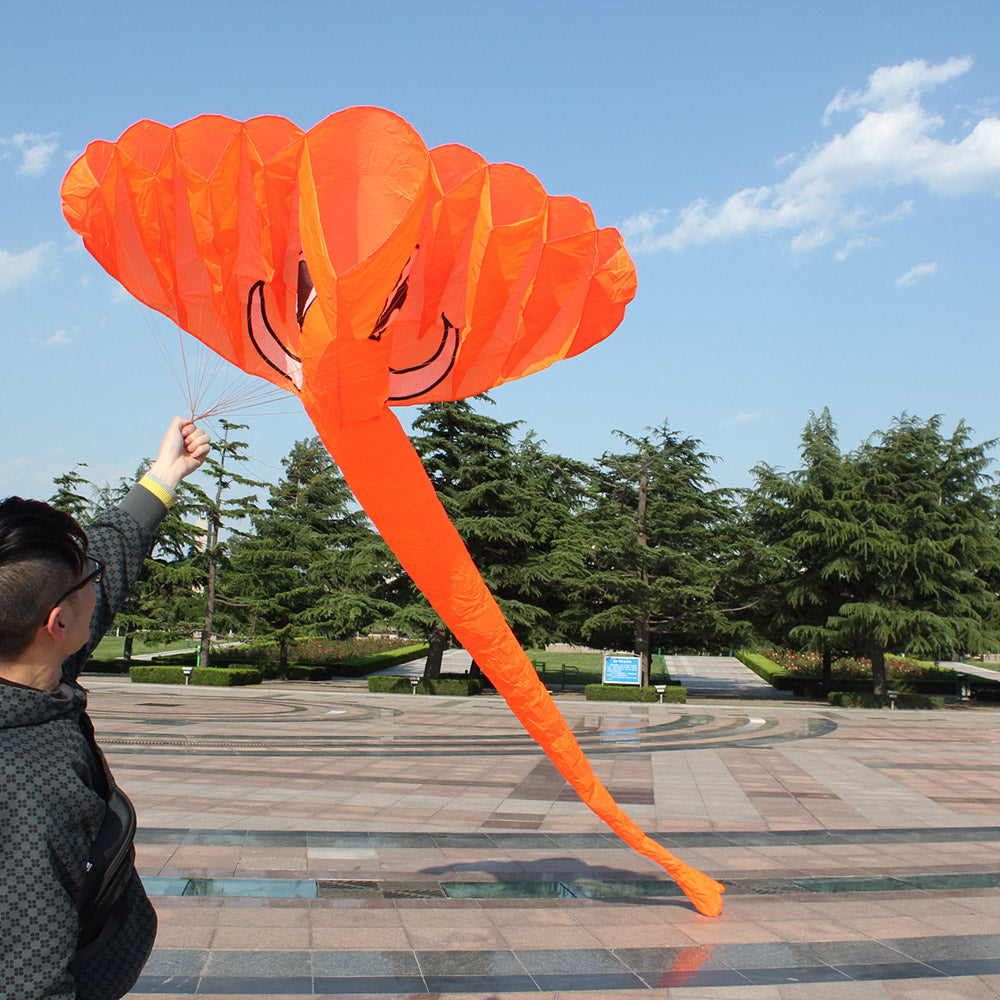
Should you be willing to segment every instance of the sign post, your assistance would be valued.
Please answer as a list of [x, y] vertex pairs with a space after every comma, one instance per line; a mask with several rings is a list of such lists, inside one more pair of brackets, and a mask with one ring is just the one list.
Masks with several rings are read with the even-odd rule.
[[602, 675], [602, 683], [606, 684], [641, 685], [640, 660], [638, 655], [606, 654], [604, 656]]

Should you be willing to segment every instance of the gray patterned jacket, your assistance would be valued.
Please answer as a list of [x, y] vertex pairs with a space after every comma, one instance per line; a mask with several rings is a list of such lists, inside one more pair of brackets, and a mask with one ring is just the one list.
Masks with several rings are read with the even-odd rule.
[[101, 762], [96, 759], [79, 724], [87, 705], [86, 692], [76, 679], [134, 584], [166, 507], [144, 487], [135, 486], [119, 506], [104, 512], [88, 528], [89, 552], [106, 564], [87, 646], [63, 664], [61, 688], [50, 693], [0, 680], [0, 985], [0, 1000], [117, 1000], [132, 987], [152, 947], [156, 925], [155, 914], [135, 871], [115, 912], [119, 919], [100, 937], [100, 946], [76, 955], [79, 920], [76, 907], [90, 846], [103, 820], [105, 780]]

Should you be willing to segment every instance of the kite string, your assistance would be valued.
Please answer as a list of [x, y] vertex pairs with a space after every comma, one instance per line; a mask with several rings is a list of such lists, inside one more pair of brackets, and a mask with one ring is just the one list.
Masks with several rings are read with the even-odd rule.
[[[186, 337], [180, 327], [175, 325], [177, 341], [175, 346], [169, 344], [148, 309], [142, 309], [144, 319], [173, 378], [183, 396], [192, 421], [237, 415], [288, 400], [288, 392], [241, 371], [233, 369], [231, 365], [195, 339], [185, 346]], [[275, 410], [270, 412], [296, 412]]]

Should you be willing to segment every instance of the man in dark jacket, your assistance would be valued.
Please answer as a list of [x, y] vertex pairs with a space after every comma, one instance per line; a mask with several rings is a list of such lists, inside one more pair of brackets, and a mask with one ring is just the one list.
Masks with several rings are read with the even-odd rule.
[[156, 462], [119, 505], [101, 514], [84, 532], [72, 518], [40, 502], [12, 497], [0, 503], [0, 887], [0, 1000], [116, 1000], [131, 989], [152, 949], [157, 919], [133, 866], [102, 932], [86, 947], [81, 947], [78, 907], [92, 844], [101, 828], [112, 778], [95, 741], [78, 675], [133, 586], [179, 482], [202, 464], [209, 448], [206, 434], [177, 417], [164, 436]]

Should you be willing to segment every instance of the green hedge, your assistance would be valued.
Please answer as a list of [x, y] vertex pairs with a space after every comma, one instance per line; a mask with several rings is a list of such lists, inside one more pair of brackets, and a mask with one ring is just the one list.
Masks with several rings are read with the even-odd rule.
[[[190, 677], [190, 684], [205, 686], [241, 686], [259, 684], [262, 679], [262, 673], [259, 668], [246, 666], [194, 668]], [[133, 665], [129, 673], [131, 682], [136, 683], [185, 684], [185, 679], [182, 667], [158, 664]]]
[[776, 687], [790, 687], [796, 677], [762, 654], [756, 653], [744, 650], [739, 650], [734, 653], [736, 658], [764, 680]]
[[[891, 706], [891, 702], [888, 696], [875, 694], [870, 692], [842, 691], [829, 692], [828, 700], [831, 705], [839, 707], [854, 708], [887, 708]], [[941, 696], [934, 696], [900, 693], [895, 700], [896, 707], [902, 709], [943, 709], [945, 699]]]
[[242, 686], [260, 684], [263, 677], [262, 671], [257, 667], [245, 665], [241, 666], [218, 667], [195, 668], [191, 676], [191, 683], [197, 685], [222, 686]]
[[[585, 700], [594, 701], [649, 702], [659, 702], [659, 696], [654, 686], [640, 687], [636, 686], [595, 684], [589, 684], [585, 686]], [[686, 690], [683, 686], [672, 685], [666, 687], [663, 697], [664, 703], [686, 703]]]
[[333, 668], [329, 665], [289, 664], [286, 671], [286, 676], [288, 680], [322, 681], [330, 679], [333, 675]]
[[[472, 696], [480, 693], [482, 685], [479, 679], [462, 677], [448, 677], [444, 678], [421, 679], [416, 688], [416, 694], [452, 696]], [[412, 685], [409, 677], [396, 675], [368, 677], [368, 692], [379, 693], [411, 693]]]
[[129, 674], [131, 683], [184, 684], [184, 676], [181, 666], [170, 666], [154, 663], [145, 663], [141, 664], [134, 664], [130, 669]]
[[[304, 680], [325, 680], [335, 677], [362, 677], [380, 670], [426, 656], [428, 651], [428, 643], [416, 643], [409, 646], [360, 657], [338, 660], [320, 664], [290, 662], [286, 670], [281, 672], [277, 659], [270, 658], [264, 659], [265, 648], [259, 646], [212, 650], [210, 662], [214, 668], [245, 664], [247, 660], [253, 660], [256, 667], [261, 670], [264, 676], [271, 679], [284, 675], [289, 679]], [[164, 665], [193, 666], [197, 663], [198, 651], [193, 651], [172, 655], [160, 655], [153, 658], [151, 662]]]
[[418, 643], [409, 646], [361, 657], [340, 661], [332, 665], [333, 676], [353, 677], [364, 676], [371, 673], [427, 656], [429, 649], [428, 643]]
[[83, 669], [88, 674], [118, 674], [123, 675], [128, 674], [134, 661], [129, 661], [119, 658], [103, 658], [94, 656], [87, 661]]

